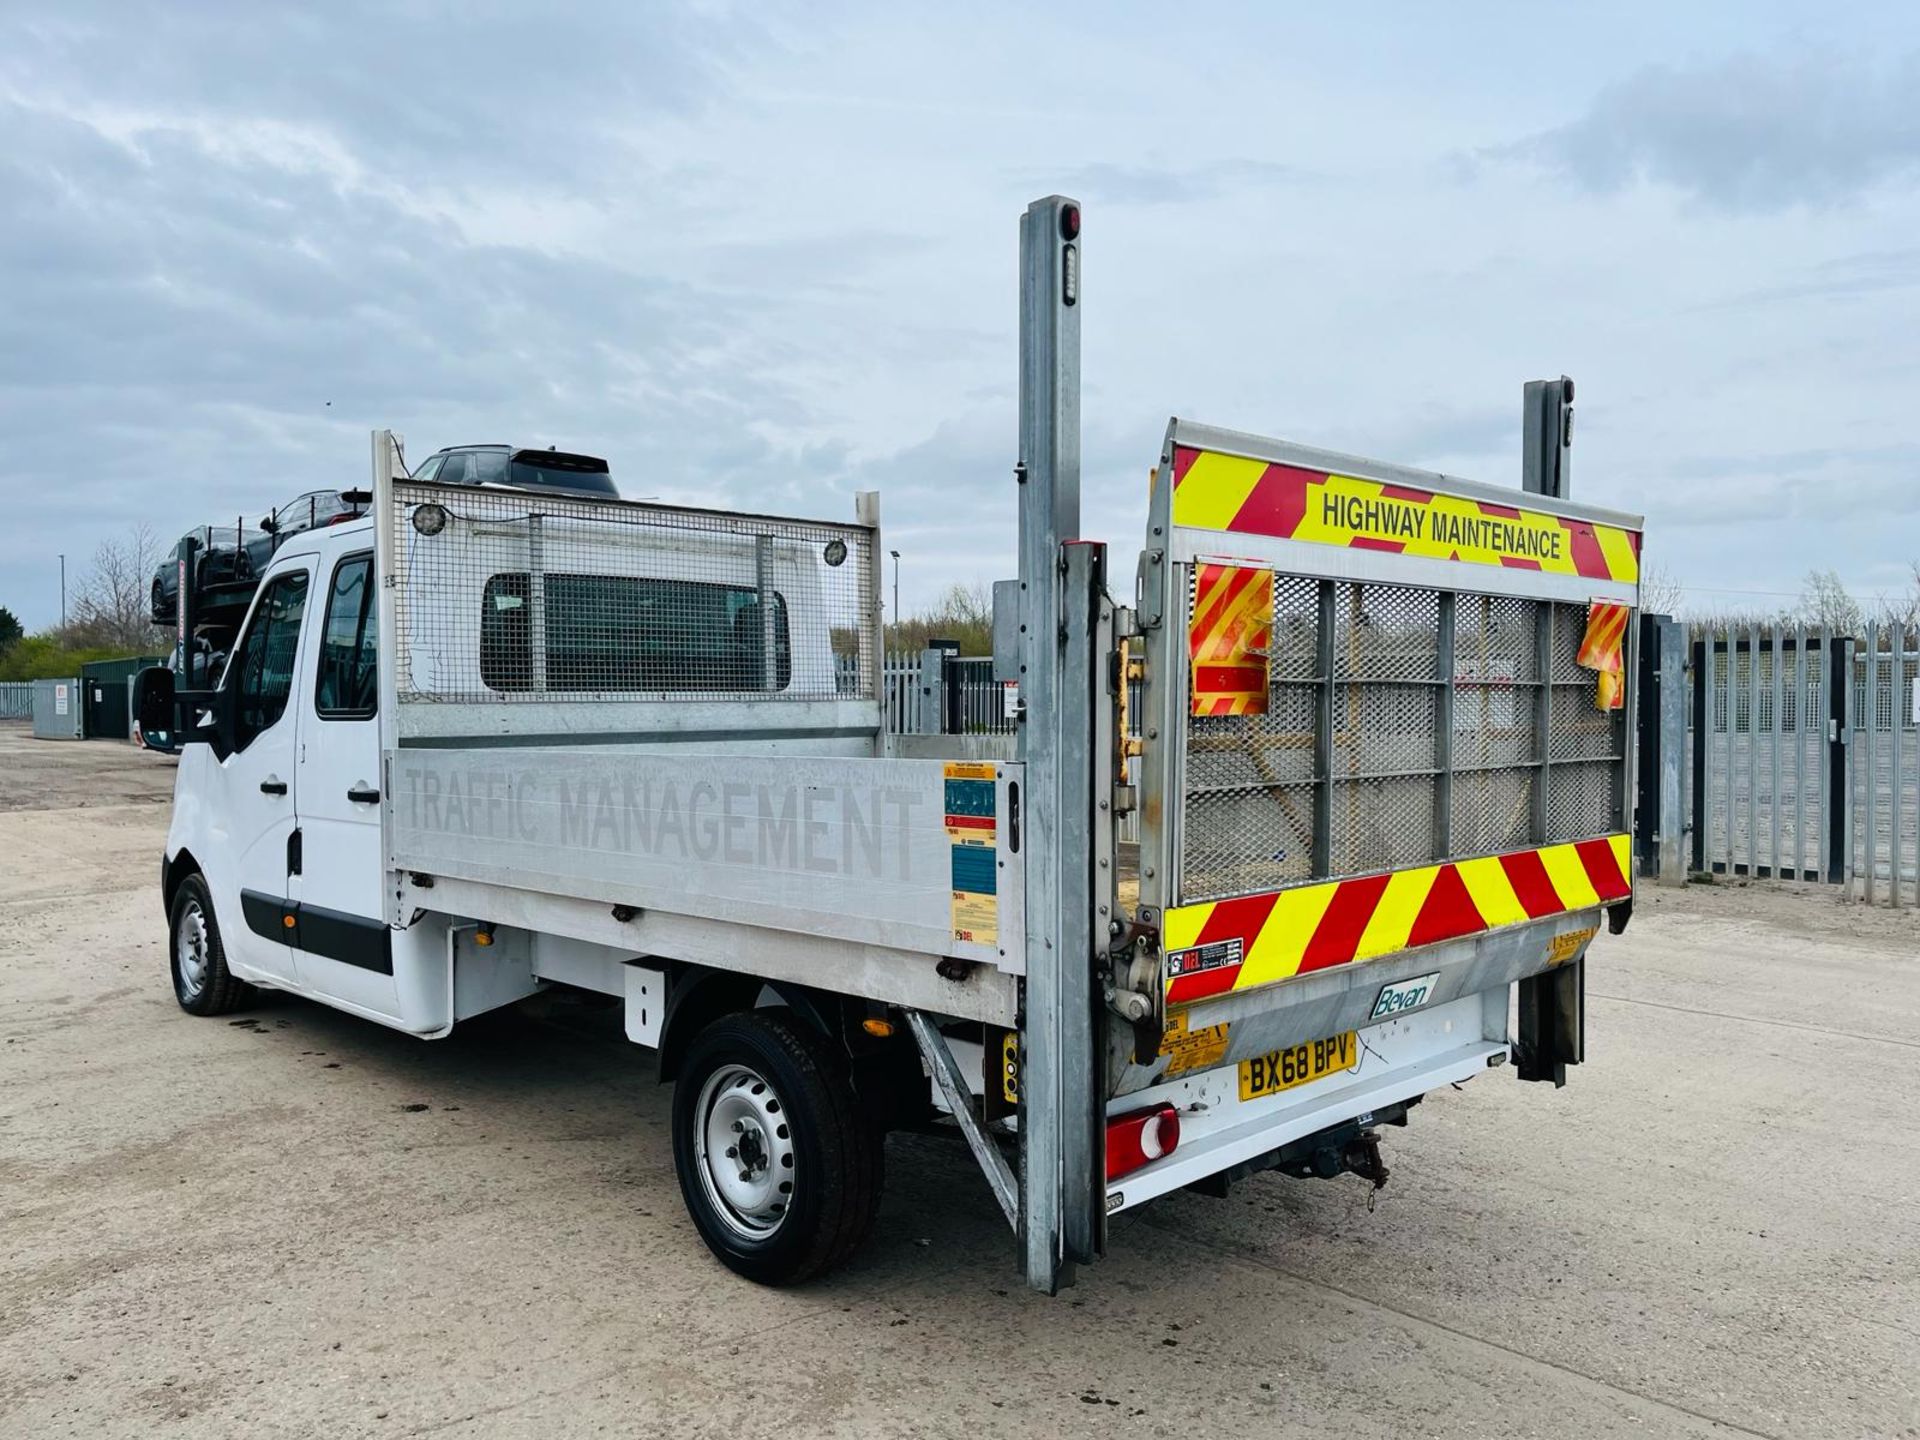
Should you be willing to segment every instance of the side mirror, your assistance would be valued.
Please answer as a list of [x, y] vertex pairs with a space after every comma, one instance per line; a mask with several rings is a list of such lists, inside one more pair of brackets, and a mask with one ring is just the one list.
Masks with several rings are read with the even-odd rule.
[[177, 711], [176, 678], [173, 671], [165, 666], [153, 666], [140, 671], [135, 678], [133, 695], [134, 711], [142, 742], [149, 748], [164, 750], [175, 748]]
[[262, 516], [257, 527], [265, 534], [272, 535], [276, 533], [278, 528], [272, 514]]

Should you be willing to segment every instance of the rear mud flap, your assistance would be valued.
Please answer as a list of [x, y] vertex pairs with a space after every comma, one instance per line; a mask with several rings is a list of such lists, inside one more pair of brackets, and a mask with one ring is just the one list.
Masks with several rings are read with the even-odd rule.
[[1516, 1059], [1517, 1076], [1523, 1081], [1549, 1081], [1557, 1088], [1565, 1085], [1567, 1066], [1581, 1064], [1584, 1056], [1584, 957], [1520, 981], [1518, 988], [1518, 1027]]

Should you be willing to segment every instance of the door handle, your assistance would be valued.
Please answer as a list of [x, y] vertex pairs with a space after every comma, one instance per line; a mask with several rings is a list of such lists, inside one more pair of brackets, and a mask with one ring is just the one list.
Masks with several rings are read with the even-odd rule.
[[259, 788], [262, 793], [277, 796], [288, 794], [288, 784], [273, 777], [261, 782]]
[[371, 804], [378, 803], [381, 797], [381, 793], [378, 789], [364, 786], [353, 786], [346, 791], [346, 796], [351, 802]]

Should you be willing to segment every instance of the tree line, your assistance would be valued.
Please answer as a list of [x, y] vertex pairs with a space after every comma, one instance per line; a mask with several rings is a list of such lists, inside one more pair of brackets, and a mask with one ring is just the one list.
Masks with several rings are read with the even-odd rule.
[[1780, 602], [1770, 605], [1743, 598], [1732, 604], [1709, 604], [1692, 601], [1686, 586], [1658, 567], [1651, 567], [1642, 579], [1642, 610], [1647, 613], [1666, 613], [1685, 621], [1697, 638], [1723, 635], [1756, 626], [1810, 629], [1825, 627], [1836, 636], [1863, 636], [1869, 624], [1877, 624], [1884, 630], [1902, 634], [1920, 630], [1920, 559], [1911, 563], [1909, 583], [1904, 590], [1883, 592], [1864, 599], [1852, 593], [1834, 569], [1810, 569], [1803, 578], [1797, 598], [1779, 597]]
[[87, 567], [74, 578], [68, 593], [66, 621], [28, 635], [13, 610], [0, 604], [0, 681], [68, 677], [77, 674], [82, 664], [97, 660], [168, 653], [173, 643], [170, 631], [151, 622], [151, 584], [166, 550], [148, 525], [133, 526], [121, 537], [102, 540]]
[[[170, 652], [173, 635], [150, 620], [151, 579], [167, 550], [144, 523], [130, 528], [123, 536], [102, 541], [69, 592], [67, 622], [27, 635], [14, 612], [0, 604], [0, 681], [71, 676], [87, 661]], [[1683, 618], [1698, 635], [1721, 634], [1750, 625], [1828, 627], [1836, 634], [1861, 635], [1870, 619], [1886, 627], [1920, 631], [1920, 562], [1916, 560], [1907, 590], [1863, 600], [1852, 594], [1833, 569], [1808, 571], [1797, 598], [1775, 606], [1702, 604], [1693, 600], [1687, 587], [1667, 569], [1651, 565], [1642, 577], [1642, 611]], [[923, 614], [890, 620], [885, 627], [885, 648], [891, 652], [917, 652], [936, 640], [956, 642], [965, 656], [991, 654], [992, 607], [990, 586], [976, 582], [951, 584]]]

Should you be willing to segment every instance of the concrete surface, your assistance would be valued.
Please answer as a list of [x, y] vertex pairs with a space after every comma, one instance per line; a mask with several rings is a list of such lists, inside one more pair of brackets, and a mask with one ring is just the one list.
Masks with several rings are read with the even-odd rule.
[[1920, 924], [1809, 892], [1648, 891], [1627, 937], [1600, 941], [1591, 978], [1590, 1061], [1559, 1094], [1498, 1072], [1430, 1099], [1387, 1144], [1394, 1180], [1371, 1210], [1361, 1182], [1248, 1181], [1227, 1201], [1175, 1196], [1118, 1225], [1111, 1258], [1054, 1301], [1023, 1292], [997, 1211], [960, 1148], [897, 1138], [878, 1233], [850, 1270], [795, 1293], [751, 1288], [709, 1260], [684, 1216], [667, 1155], [667, 1097], [608, 1012], [571, 1002], [492, 1019], [432, 1045], [284, 998], [230, 1023], [178, 1013], [167, 985], [155, 872], [172, 769], [117, 744], [53, 745], [0, 726], [0, 1434], [9, 1436], [816, 1435], [1860, 1436], [1920, 1435]]

